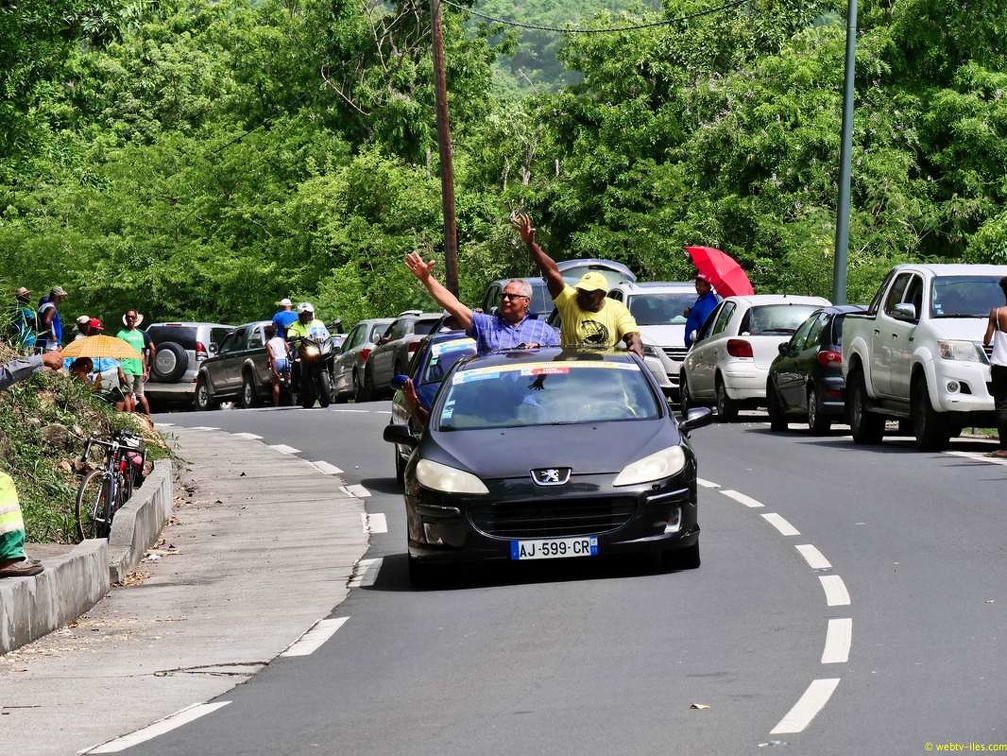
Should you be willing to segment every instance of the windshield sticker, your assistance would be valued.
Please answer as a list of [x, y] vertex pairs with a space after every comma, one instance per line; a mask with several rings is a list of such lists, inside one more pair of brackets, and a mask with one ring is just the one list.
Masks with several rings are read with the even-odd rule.
[[535, 375], [533, 376], [542, 375], [567, 374], [571, 371], [569, 367], [557, 366], [551, 366], [547, 367], [537, 367], [525, 368], [521, 370], [521, 376]]
[[432, 360], [436, 360], [442, 353], [473, 349], [477, 346], [475, 340], [471, 339], [460, 339], [456, 340], [434, 344], [431, 348], [431, 354]]
[[457, 385], [479, 381], [499, 378], [501, 373], [500, 369], [496, 367], [490, 368], [479, 368], [474, 370], [459, 372], [455, 373], [452, 381], [452, 385]]
[[559, 374], [566, 374], [572, 371], [592, 369], [617, 370], [640, 372], [639, 368], [635, 362], [571, 361], [565, 364], [556, 362], [528, 363], [478, 368], [455, 373], [452, 380], [452, 386], [482, 380], [499, 378], [503, 375], [516, 373], [521, 376]]

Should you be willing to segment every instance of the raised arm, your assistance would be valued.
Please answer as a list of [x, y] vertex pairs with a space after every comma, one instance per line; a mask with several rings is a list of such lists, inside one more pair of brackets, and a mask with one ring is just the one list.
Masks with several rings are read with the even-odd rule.
[[511, 216], [511, 224], [518, 232], [531, 253], [534, 262], [543, 273], [551, 296], [554, 300], [563, 291], [566, 285], [561, 273], [552, 258], [544, 252], [534, 239], [535, 230], [528, 215], [524, 213], [516, 213]]
[[437, 261], [424, 262], [422, 258], [418, 252], [410, 252], [405, 259], [405, 264], [416, 278], [423, 284], [434, 299], [442, 308], [457, 318], [463, 330], [468, 331], [472, 324], [472, 310], [459, 301], [455, 296], [432, 275], [432, 270]]

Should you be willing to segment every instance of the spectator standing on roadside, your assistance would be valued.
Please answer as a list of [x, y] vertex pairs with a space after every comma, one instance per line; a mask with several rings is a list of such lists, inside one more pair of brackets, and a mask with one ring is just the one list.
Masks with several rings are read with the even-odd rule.
[[[988, 455], [999, 458], [1007, 458], [1007, 306], [1000, 306], [991, 309], [983, 341], [984, 347], [992, 344], [993, 348], [990, 358], [992, 391], [999, 439], [999, 448]], [[998, 281], [1007, 302], [1007, 275]]]
[[29, 351], [34, 350], [36, 339], [37, 322], [35, 309], [29, 304], [30, 290], [22, 286], [15, 292], [15, 312], [12, 325], [12, 336], [15, 347], [21, 350]]
[[156, 349], [149, 335], [137, 327], [143, 322], [143, 316], [134, 309], [129, 309], [122, 315], [122, 322], [126, 327], [117, 333], [117, 337], [124, 340], [140, 353], [140, 358], [129, 358], [121, 360], [121, 366], [126, 382], [123, 392], [132, 394], [135, 401], [143, 408], [143, 412], [149, 416], [150, 412], [149, 404], [144, 392], [144, 385], [149, 377], [149, 368], [156, 354]]
[[78, 331], [74, 336], [74, 340], [81, 339], [89, 335], [89, 330], [91, 319], [89, 315], [81, 315], [76, 318], [76, 323]]
[[298, 314], [293, 311], [293, 306], [292, 301], [288, 298], [283, 298], [278, 303], [281, 309], [273, 316], [272, 322], [276, 329], [276, 334], [282, 339], [286, 339], [287, 334], [287, 330], [292, 324], [298, 320]]
[[286, 340], [277, 334], [277, 330], [275, 325], [270, 324], [265, 327], [267, 358], [267, 363], [271, 371], [272, 385], [272, 394], [275, 407], [280, 405], [280, 388], [282, 380], [282, 373], [290, 369], [289, 359]]
[[[24, 551], [25, 535], [25, 527], [14, 481], [4, 472], [0, 471], [0, 578], [9, 577], [22, 577], [36, 575], [42, 572], [44, 568], [38, 560], [28, 559]], [[9, 385], [24, 379], [46, 367], [57, 370], [62, 367], [62, 359], [55, 351], [26, 358], [12, 360], [0, 368], [0, 390], [6, 389]]]
[[555, 262], [534, 240], [535, 231], [528, 214], [517, 213], [512, 216], [511, 224], [518, 232], [531, 253], [533, 261], [543, 273], [550, 293], [562, 319], [560, 339], [563, 346], [615, 347], [622, 340], [627, 348], [643, 359], [643, 348], [637, 323], [623, 303], [607, 298], [608, 282], [602, 274], [592, 271], [585, 273], [575, 286], [567, 285]]
[[694, 284], [698, 295], [695, 303], [690, 307], [686, 307], [683, 312], [687, 319], [685, 329], [685, 347], [690, 347], [692, 343], [692, 334], [700, 329], [720, 301], [708, 279], [702, 274], [696, 274]]
[[61, 348], [63, 332], [58, 308], [67, 294], [61, 286], [51, 288], [48, 299], [42, 303], [37, 313], [38, 333], [36, 345], [41, 351], [53, 351]]

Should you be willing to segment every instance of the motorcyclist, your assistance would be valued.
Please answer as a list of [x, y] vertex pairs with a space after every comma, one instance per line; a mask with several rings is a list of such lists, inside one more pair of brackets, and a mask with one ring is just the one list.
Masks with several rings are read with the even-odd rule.
[[[294, 360], [291, 379], [293, 385], [298, 387], [302, 394], [301, 403], [303, 407], [311, 407], [316, 396], [323, 407], [328, 405], [330, 399], [331, 383], [328, 372], [331, 368], [331, 347], [321, 350], [321, 359], [316, 361], [311, 358], [308, 352], [301, 352], [302, 340], [314, 342], [316, 345], [331, 344], [331, 335], [324, 323], [314, 317], [314, 306], [309, 302], [301, 302], [296, 309], [299, 319], [287, 328], [287, 340], [291, 346], [291, 352], [300, 357]], [[311, 348], [317, 358], [320, 350]], [[315, 390], [314, 384], [316, 377], [320, 382]], [[309, 363], [317, 367], [308, 368]]]
[[325, 325], [322, 321], [314, 318], [314, 305], [309, 302], [300, 302], [296, 309], [299, 318], [287, 328], [287, 340], [292, 342], [296, 339], [305, 337], [322, 340], [330, 338], [330, 334]]

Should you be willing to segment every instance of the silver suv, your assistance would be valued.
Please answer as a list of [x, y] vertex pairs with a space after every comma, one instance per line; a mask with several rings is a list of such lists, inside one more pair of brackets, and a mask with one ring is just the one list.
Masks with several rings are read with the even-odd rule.
[[672, 399], [678, 400], [680, 396], [680, 370], [687, 351], [684, 341], [686, 317], [683, 309], [693, 306], [697, 297], [694, 282], [657, 282], [635, 283], [624, 281], [615, 285], [609, 292], [607, 296], [623, 303], [627, 306], [638, 324], [646, 358], [649, 365], [655, 360], [659, 361], [667, 378]]
[[227, 335], [236, 326], [216, 323], [186, 322], [152, 323], [145, 329], [156, 347], [155, 358], [151, 368], [149, 381], [143, 389], [151, 405], [184, 404], [192, 405], [195, 397], [196, 379], [201, 362], [211, 355]]

